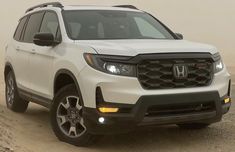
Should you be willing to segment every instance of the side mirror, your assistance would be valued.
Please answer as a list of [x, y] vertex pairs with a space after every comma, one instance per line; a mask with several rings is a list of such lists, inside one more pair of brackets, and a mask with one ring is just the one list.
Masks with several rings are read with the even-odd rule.
[[184, 38], [182, 34], [178, 33], [175, 33], [175, 34], [179, 39], [183, 39]]
[[38, 33], [34, 35], [34, 41], [33, 39], [34, 44], [41, 46], [54, 46], [60, 43], [61, 42], [56, 41], [53, 34], [51, 33]]

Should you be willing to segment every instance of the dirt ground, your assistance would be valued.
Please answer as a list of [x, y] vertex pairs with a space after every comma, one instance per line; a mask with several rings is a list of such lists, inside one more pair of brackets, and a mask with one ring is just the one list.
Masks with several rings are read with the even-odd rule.
[[[6, 109], [4, 95], [4, 84], [1, 78], [0, 81], [0, 152], [76, 152], [116, 152], [145, 152], [157, 152], [155, 151], [164, 152], [233, 152], [235, 148], [235, 107], [233, 105], [229, 113], [223, 118], [222, 122], [212, 125], [208, 128], [203, 130], [182, 130], [175, 126], [165, 126], [149, 128], [144, 128], [138, 129], [130, 133], [121, 135], [105, 136], [100, 139], [97, 143], [88, 148], [80, 148], [58, 141], [51, 129], [49, 119], [49, 110], [31, 103], [26, 113], [22, 114], [14, 113]], [[234, 95], [235, 91], [233, 91], [233, 95]], [[235, 97], [233, 96], [233, 101]]]

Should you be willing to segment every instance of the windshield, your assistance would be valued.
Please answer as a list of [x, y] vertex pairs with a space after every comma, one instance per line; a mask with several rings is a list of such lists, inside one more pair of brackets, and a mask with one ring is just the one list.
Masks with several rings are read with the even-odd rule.
[[175, 39], [166, 28], [149, 14], [141, 12], [121, 11], [99, 10], [74, 10], [72, 11], [64, 11], [63, 14], [64, 19], [67, 32], [69, 37], [74, 40], [89, 40], [110, 39]]

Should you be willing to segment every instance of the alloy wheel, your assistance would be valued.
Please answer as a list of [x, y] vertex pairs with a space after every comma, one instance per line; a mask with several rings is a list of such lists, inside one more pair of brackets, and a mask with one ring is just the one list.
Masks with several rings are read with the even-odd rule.
[[84, 124], [84, 120], [82, 116], [82, 106], [81, 102], [77, 96], [67, 96], [59, 105], [57, 111], [57, 122], [62, 132], [67, 136], [71, 138], [76, 138], [82, 135], [86, 132], [86, 128]]
[[6, 85], [6, 91], [7, 95], [6, 93], [7, 100], [7, 103], [11, 106], [13, 104], [15, 93], [14, 92], [15, 90], [13, 77], [10, 75], [8, 78]]

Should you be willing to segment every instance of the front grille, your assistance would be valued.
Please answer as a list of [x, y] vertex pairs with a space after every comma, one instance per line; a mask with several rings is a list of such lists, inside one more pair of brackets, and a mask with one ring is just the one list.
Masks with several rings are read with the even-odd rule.
[[201, 112], [211, 112], [215, 110], [215, 106], [214, 102], [207, 102], [203, 103], [197, 103], [183, 104], [161, 105], [156, 106], [152, 106], [147, 109], [146, 115], [147, 117], [164, 116], [178, 115], [183, 114], [189, 114]]
[[[211, 83], [213, 76], [213, 63], [211, 59], [207, 59], [201, 58], [203, 59], [162, 59], [144, 60], [142, 61], [138, 64], [137, 73], [139, 81], [144, 89], [164, 89], [177, 88], [181, 88], [200, 87], [209, 85]], [[177, 79], [174, 74], [173, 69], [174, 65], [183, 65], [187, 67], [187, 77], [186, 77], [182, 79]]]

